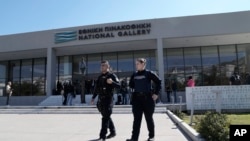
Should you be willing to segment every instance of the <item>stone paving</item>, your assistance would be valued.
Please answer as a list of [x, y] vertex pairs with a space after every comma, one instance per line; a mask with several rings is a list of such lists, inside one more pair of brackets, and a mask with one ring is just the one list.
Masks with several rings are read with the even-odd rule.
[[[0, 141], [94, 141], [98, 136], [100, 128], [101, 122], [101, 116], [98, 114], [0, 114]], [[166, 114], [154, 114], [155, 123], [156, 129], [156, 141], [186, 141], [188, 140], [169, 118]], [[132, 114], [113, 114], [112, 117], [116, 127], [117, 131], [117, 136], [109, 141], [124, 141], [131, 136], [131, 133], [133, 117]], [[147, 134], [148, 134], [146, 126], [145, 119], [144, 119], [142, 124], [140, 137], [140, 141], [145, 141], [147, 138]]]

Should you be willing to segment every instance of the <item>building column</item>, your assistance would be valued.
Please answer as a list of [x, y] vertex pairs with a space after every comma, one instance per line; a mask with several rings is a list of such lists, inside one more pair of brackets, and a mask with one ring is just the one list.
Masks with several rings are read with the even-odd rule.
[[164, 68], [164, 63], [163, 48], [163, 42], [162, 38], [158, 38], [157, 41], [157, 58], [156, 58], [158, 63], [157, 66], [159, 76], [162, 81], [162, 83], [161, 87], [162, 87], [161, 91], [161, 95], [160, 97], [162, 101], [164, 99], [165, 91], [165, 83]]
[[46, 78], [47, 82], [46, 92], [47, 96], [53, 95], [52, 94], [53, 89], [55, 89], [56, 71], [56, 54], [54, 49], [52, 48], [48, 48], [47, 51], [47, 74]]

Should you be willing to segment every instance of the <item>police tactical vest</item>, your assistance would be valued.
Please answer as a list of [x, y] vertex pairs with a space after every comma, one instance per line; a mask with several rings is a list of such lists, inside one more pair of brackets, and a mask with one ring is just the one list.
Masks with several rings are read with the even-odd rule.
[[152, 87], [151, 85], [150, 72], [146, 70], [147, 71], [139, 72], [135, 73], [134, 76], [134, 88], [135, 92], [141, 92], [150, 93], [151, 91], [151, 87]]
[[111, 88], [107, 82], [107, 79], [111, 78], [112, 80], [112, 75], [111, 73], [107, 73], [107, 74], [99, 76], [98, 80], [98, 84], [96, 85], [98, 85], [99, 93], [101, 96], [111, 96], [113, 93], [113, 88]]

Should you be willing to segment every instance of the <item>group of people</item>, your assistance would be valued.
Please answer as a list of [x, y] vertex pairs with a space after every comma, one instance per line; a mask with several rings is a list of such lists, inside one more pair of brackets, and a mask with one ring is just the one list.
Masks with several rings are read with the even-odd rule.
[[130, 93], [126, 79], [125, 79], [121, 81], [121, 86], [119, 90], [118, 89], [117, 100], [116, 105], [125, 105], [129, 104], [130, 98], [131, 97]]
[[[177, 97], [178, 85], [176, 80], [172, 80], [171, 83], [165, 83], [167, 84], [165, 89], [166, 89], [167, 98], [167, 102], [170, 103], [170, 102], [177, 103]], [[187, 81], [186, 84], [187, 87], [194, 87], [195, 85], [195, 81], [192, 76], [189, 76]], [[170, 97], [172, 93], [173, 95], [173, 96], [174, 99], [172, 101]]]
[[[68, 80], [67, 80], [62, 83], [61, 81], [57, 81], [57, 87], [56, 92], [59, 96], [59, 94], [63, 96], [62, 105], [66, 105], [70, 106], [74, 105], [73, 101], [76, 96], [76, 94], [78, 94], [80, 93], [77, 93], [77, 89], [76, 84], [75, 84]], [[129, 90], [128, 85], [126, 81], [127, 80], [122, 80], [121, 82], [121, 86], [118, 90], [117, 88], [117, 101], [114, 103], [117, 105], [125, 105], [130, 104], [130, 95], [131, 97]], [[95, 90], [88, 91], [86, 88], [86, 92], [88, 93], [89, 92], [92, 94], [94, 91]], [[93, 85], [94, 88], [96, 84], [95, 81], [94, 81], [90, 84]], [[94, 84], [92, 84], [92, 83], [94, 82]]]
[[72, 106], [73, 104], [73, 100], [76, 96], [76, 90], [74, 84], [70, 81], [64, 81], [63, 83], [59, 81], [57, 83], [57, 91], [63, 95], [63, 100], [62, 104], [65, 105], [67, 105]]
[[[138, 141], [139, 137], [141, 123], [143, 114], [144, 114], [146, 121], [149, 133], [149, 137], [146, 141], [154, 141], [155, 133], [155, 128], [154, 124], [153, 115], [155, 107], [155, 102], [157, 99], [160, 92], [161, 86], [161, 81], [158, 76], [154, 73], [150, 71], [145, 69], [146, 65], [146, 59], [142, 58], [138, 58], [135, 63], [137, 71], [133, 73], [131, 77], [128, 86], [133, 90], [131, 98], [132, 110], [134, 118], [132, 133], [131, 139], [127, 139], [127, 141]], [[125, 89], [126, 83], [122, 84], [114, 73], [110, 72], [110, 66], [108, 61], [101, 61], [101, 74], [98, 78], [96, 84], [93, 96], [91, 102], [93, 105], [98, 94], [97, 108], [100, 112], [102, 116], [102, 121], [101, 128], [98, 141], [104, 141], [108, 139], [112, 138], [116, 136], [116, 131], [114, 123], [111, 117], [113, 105], [113, 97], [115, 88], [123, 90], [121, 88], [123, 84]], [[152, 91], [152, 85], [151, 81], [155, 82], [154, 83], [154, 88]], [[106, 136], [109, 128], [110, 134]], [[126, 90], [123, 91], [126, 92]]]
[[246, 73], [245, 78], [245, 80], [243, 76], [243, 81], [239, 73], [237, 72], [239, 71], [235, 71], [230, 78], [229, 83], [231, 85], [240, 85], [245, 84], [246, 85], [250, 85], [250, 74], [248, 73]]
[[167, 100], [168, 103], [171, 102], [170, 97], [171, 93], [172, 95], [173, 93], [174, 101], [171, 101], [175, 103], [177, 102], [177, 85], [176, 80], [172, 80], [171, 83], [166, 86]]

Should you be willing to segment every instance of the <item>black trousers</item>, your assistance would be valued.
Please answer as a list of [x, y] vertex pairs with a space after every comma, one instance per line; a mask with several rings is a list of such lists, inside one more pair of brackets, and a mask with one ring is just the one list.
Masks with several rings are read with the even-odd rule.
[[68, 94], [65, 92], [64, 91], [63, 98], [64, 96], [63, 105], [67, 105], [67, 100]]
[[170, 104], [171, 100], [170, 98], [171, 92], [169, 91], [167, 91], [167, 102], [169, 102]]
[[105, 97], [98, 100], [98, 106], [97, 104], [98, 109], [101, 113], [102, 117], [102, 121], [100, 134], [100, 138], [106, 138], [107, 131], [109, 128], [110, 132], [111, 133], [115, 133], [116, 131], [115, 132], [115, 127], [111, 117], [113, 106], [113, 97]]
[[143, 112], [146, 120], [147, 126], [149, 133], [149, 137], [152, 138], [155, 136], [155, 128], [154, 124], [153, 115], [155, 108], [155, 102], [150, 94], [145, 94], [145, 96], [133, 94], [132, 99], [132, 109], [134, 118], [132, 135], [132, 139], [137, 140], [138, 140], [140, 132], [141, 124], [143, 114]]
[[7, 94], [6, 105], [9, 105], [10, 99], [10, 94]]

